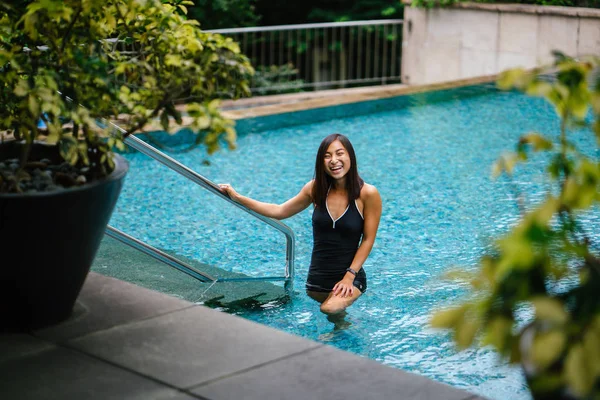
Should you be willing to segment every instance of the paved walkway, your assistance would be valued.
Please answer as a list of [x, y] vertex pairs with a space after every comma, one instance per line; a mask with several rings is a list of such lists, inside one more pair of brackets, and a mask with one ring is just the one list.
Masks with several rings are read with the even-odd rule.
[[181, 400], [194, 399], [299, 399], [331, 399], [484, 400], [473, 394], [316, 342], [299, 337], [225, 313], [92, 272], [89, 276], [80, 295], [72, 317], [64, 323], [28, 334], [0, 335], [0, 398], [10, 400], [74, 399], [79, 400], [138, 399], [142, 400], [159, 399]]

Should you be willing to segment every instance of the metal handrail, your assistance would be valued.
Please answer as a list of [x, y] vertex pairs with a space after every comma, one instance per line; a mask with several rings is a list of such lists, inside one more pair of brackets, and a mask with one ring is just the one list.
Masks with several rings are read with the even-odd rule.
[[[222, 192], [216, 184], [172, 158], [156, 149], [133, 135], [129, 135], [124, 142], [131, 147], [145, 154], [216, 195], [283, 233], [286, 238], [286, 258], [285, 273], [283, 277], [274, 276], [270, 277], [228, 278], [214, 278], [209, 275], [200, 273], [184, 263], [134, 238], [120, 235], [121, 232], [110, 226], [107, 230], [107, 234], [148, 254], [202, 281], [205, 278], [216, 282], [258, 280], [284, 280], [289, 283], [293, 278], [295, 271], [294, 265], [295, 251], [295, 236], [292, 229], [280, 221], [261, 215], [238, 203]], [[120, 126], [110, 122], [112, 126], [120, 131], [125, 132]], [[197, 277], [199, 273], [203, 278]]]
[[213, 282], [218, 280], [218, 279], [196, 270], [191, 266], [162, 251], [151, 246], [115, 228], [109, 225], [104, 233], [109, 236], [122, 242], [136, 249], [185, 273], [202, 282]]

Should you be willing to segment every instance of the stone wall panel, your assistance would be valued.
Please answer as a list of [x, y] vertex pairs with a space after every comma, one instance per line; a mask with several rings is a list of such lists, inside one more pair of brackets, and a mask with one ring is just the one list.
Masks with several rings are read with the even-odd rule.
[[600, 56], [600, 9], [540, 6], [517, 4], [499, 4], [459, 3], [451, 7], [427, 9], [405, 6], [402, 70], [403, 84], [426, 84], [496, 74], [507, 69], [517, 67], [532, 68], [553, 62], [552, 51], [557, 50], [571, 56], [595, 54]]

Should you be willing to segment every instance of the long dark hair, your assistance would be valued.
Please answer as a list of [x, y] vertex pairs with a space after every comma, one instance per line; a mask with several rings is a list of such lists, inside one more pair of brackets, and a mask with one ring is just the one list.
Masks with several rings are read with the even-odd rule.
[[347, 137], [338, 133], [333, 133], [324, 138], [320, 145], [316, 156], [314, 180], [312, 191], [312, 199], [316, 207], [317, 206], [325, 207], [325, 204], [328, 191], [334, 180], [326, 173], [324, 163], [325, 155], [329, 147], [335, 140], [339, 140], [348, 153], [351, 163], [351, 167], [346, 176], [345, 187], [348, 197], [348, 203], [360, 197], [359, 196], [364, 183], [363, 179], [359, 176], [357, 162], [355, 152], [351, 143]]

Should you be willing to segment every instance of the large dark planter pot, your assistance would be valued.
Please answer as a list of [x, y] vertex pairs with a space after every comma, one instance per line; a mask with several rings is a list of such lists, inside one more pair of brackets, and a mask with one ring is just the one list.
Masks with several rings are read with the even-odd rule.
[[[69, 317], [93, 261], [118, 198], [129, 165], [123, 157], [116, 155], [116, 168], [107, 179], [83, 185], [76, 188], [30, 194], [0, 194], [0, 327], [0, 331], [7, 332], [34, 330], [61, 322]], [[32, 149], [32, 159], [54, 158], [58, 155], [54, 147], [37, 144]], [[19, 150], [16, 142], [0, 143], [0, 159], [16, 157]]]

